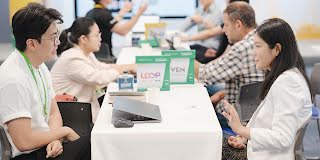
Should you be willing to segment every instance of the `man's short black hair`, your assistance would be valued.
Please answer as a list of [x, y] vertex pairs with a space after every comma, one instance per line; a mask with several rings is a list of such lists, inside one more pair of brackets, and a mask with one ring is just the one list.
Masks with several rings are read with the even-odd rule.
[[58, 21], [61, 23], [63, 23], [62, 17], [61, 13], [56, 10], [51, 8], [47, 8], [44, 6], [40, 4], [36, 3], [29, 3], [27, 6], [17, 11], [14, 15], [12, 19], [12, 25], [13, 33], [15, 38], [16, 48], [21, 51], [25, 51], [26, 47], [26, 40], [29, 39], [37, 39], [41, 44], [41, 36], [46, 32], [49, 27], [53, 22]]

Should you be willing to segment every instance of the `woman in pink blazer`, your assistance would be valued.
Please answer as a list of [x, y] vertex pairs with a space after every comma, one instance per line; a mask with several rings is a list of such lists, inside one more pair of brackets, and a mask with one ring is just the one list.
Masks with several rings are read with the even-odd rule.
[[95, 52], [99, 50], [101, 43], [101, 33], [98, 26], [93, 19], [83, 17], [85, 18], [79, 18], [75, 20], [70, 28], [63, 31], [60, 37], [61, 43], [57, 51], [60, 56], [51, 69], [51, 73], [53, 85], [56, 94], [61, 94], [66, 93], [77, 97], [79, 102], [89, 102], [92, 106], [92, 113], [93, 121], [94, 123], [100, 109], [96, 94], [96, 88], [100, 86], [107, 86], [109, 82], [115, 81], [122, 72], [126, 70], [128, 71], [135, 72], [135, 65], [124, 65], [106, 64], [97, 60], [93, 52]]

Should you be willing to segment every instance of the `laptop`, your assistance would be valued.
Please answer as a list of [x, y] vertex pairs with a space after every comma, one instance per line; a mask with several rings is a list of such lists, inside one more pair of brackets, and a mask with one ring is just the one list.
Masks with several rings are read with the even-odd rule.
[[176, 50], [176, 47], [175, 49], [174, 45], [173, 41], [172, 41], [168, 39], [165, 40], [167, 41], [169, 45], [169, 49], [172, 50]]
[[160, 110], [158, 105], [150, 104], [151, 103], [142, 102], [137, 100], [131, 99], [124, 97], [115, 97], [113, 104], [112, 118], [111, 123], [114, 124], [117, 120], [121, 119], [125, 119], [133, 121], [133, 123], [160, 123], [162, 120]]

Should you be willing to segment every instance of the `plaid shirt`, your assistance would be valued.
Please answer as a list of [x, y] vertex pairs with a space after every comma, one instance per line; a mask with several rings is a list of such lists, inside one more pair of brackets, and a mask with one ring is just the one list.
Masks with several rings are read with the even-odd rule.
[[[255, 33], [255, 29], [246, 35], [242, 40], [234, 44], [227, 55], [222, 57], [217, 61], [212, 63], [204, 64], [199, 65], [199, 81], [208, 85], [211, 85], [215, 83], [226, 83], [225, 87], [226, 93], [225, 99], [230, 103], [236, 107], [239, 101], [239, 95], [240, 87], [252, 83], [259, 82], [264, 80], [264, 75], [263, 71], [257, 70], [253, 58], [253, 36]], [[224, 109], [222, 101], [220, 101], [215, 108], [216, 112], [221, 113]]]

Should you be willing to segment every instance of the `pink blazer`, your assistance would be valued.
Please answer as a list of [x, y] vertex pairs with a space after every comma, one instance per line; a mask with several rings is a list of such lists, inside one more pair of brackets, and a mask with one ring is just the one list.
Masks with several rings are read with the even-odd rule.
[[115, 81], [120, 74], [108, 64], [103, 63], [97, 60], [94, 54], [90, 53], [87, 57], [78, 46], [76, 46], [63, 52], [54, 65], [51, 70], [52, 81], [54, 90], [56, 94], [61, 94], [65, 93], [76, 96], [79, 102], [87, 102], [91, 103], [92, 107], [92, 112], [93, 122], [95, 122], [97, 116], [100, 109], [96, 94], [96, 88], [100, 86], [107, 86], [109, 82]]

